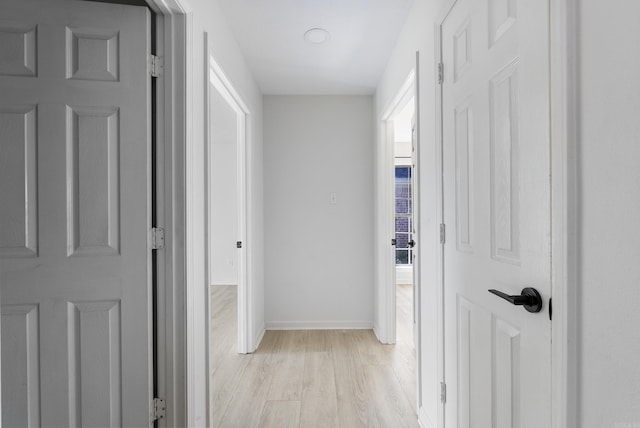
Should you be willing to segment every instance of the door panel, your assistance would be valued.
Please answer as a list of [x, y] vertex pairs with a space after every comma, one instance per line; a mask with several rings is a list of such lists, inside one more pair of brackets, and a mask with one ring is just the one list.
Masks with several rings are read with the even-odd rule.
[[36, 140], [37, 114], [37, 109], [35, 105], [19, 105], [15, 104], [0, 106], [0, 128], [2, 132], [2, 144], [0, 148], [0, 169], [3, 173], [3, 179], [0, 183], [0, 192], [3, 201], [11, 201], [15, 203], [4, 205], [3, 214], [0, 218], [0, 256], [13, 257], [32, 257], [36, 255], [38, 242], [37, 229], [37, 200], [36, 196], [37, 182], [36, 160], [37, 148]]
[[3, 370], [2, 379], [2, 412], [3, 420], [14, 421], [30, 421], [23, 426], [40, 426], [39, 385], [40, 386], [38, 340], [39, 334], [38, 305], [13, 305], [2, 307], [2, 366], [10, 365], [11, 371]]
[[4, 426], [72, 427], [77, 426], [149, 426], [151, 390], [150, 248], [150, 85], [148, 67], [150, 17], [146, 8], [98, 3], [62, 1], [50, 2], [3, 2], [0, 26], [0, 196], [0, 266], [2, 289], [2, 421]]
[[[442, 23], [441, 34], [444, 74], [442, 107], [444, 220], [447, 227], [447, 239], [444, 245], [445, 371], [447, 390], [445, 417], [446, 427], [468, 427], [527, 428], [550, 426], [550, 327], [547, 302], [550, 296], [550, 226], [548, 35], [548, 3], [510, 0], [458, 0]], [[543, 297], [543, 312], [530, 313], [489, 293], [487, 289], [497, 289], [511, 295], [519, 295], [524, 287], [535, 287]]]

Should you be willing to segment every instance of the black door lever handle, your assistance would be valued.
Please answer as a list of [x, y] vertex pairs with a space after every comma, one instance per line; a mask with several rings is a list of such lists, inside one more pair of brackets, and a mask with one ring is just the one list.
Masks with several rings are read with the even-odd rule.
[[522, 290], [520, 295], [509, 295], [500, 291], [493, 289], [488, 290], [489, 292], [502, 298], [514, 305], [523, 306], [529, 312], [536, 313], [541, 311], [542, 307], [542, 299], [540, 294], [535, 288], [527, 287]]

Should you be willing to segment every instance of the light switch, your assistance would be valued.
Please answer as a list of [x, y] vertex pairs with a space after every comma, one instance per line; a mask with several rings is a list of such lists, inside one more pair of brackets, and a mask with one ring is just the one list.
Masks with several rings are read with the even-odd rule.
[[336, 192], [332, 192], [331, 191], [329, 200], [331, 205], [336, 205], [337, 203], [337, 194]]

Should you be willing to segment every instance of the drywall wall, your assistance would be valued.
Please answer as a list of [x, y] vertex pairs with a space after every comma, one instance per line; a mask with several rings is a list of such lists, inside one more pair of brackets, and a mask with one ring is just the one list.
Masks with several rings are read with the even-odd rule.
[[[265, 315], [267, 328], [371, 328], [373, 319], [373, 148], [373, 98], [369, 96], [264, 96], [265, 185]], [[331, 203], [331, 193], [336, 195], [335, 204]]]
[[[208, 0], [188, 0], [187, 34], [190, 48], [186, 54], [189, 63], [187, 89], [191, 102], [186, 126], [191, 139], [186, 151], [186, 172], [187, 176], [186, 205], [191, 212], [188, 218], [186, 234], [187, 260], [187, 298], [193, 305], [187, 319], [187, 331], [194, 333], [188, 339], [193, 353], [187, 356], [188, 378], [196, 381], [188, 385], [186, 401], [188, 415], [187, 426], [202, 427], [207, 425], [208, 394], [206, 388], [207, 371], [206, 366], [206, 316], [207, 287], [205, 249], [206, 242], [205, 225], [205, 145], [207, 140], [206, 99], [208, 81], [205, 74], [208, 55], [212, 55], [220, 66], [250, 111], [248, 119], [248, 153], [247, 180], [250, 197], [246, 204], [249, 217], [248, 231], [251, 241], [246, 243], [248, 252], [247, 256], [253, 267], [252, 275], [248, 279], [252, 304], [249, 310], [249, 333], [252, 347], [256, 346], [264, 326], [263, 248], [262, 149], [262, 95], [244, 59], [238, 46], [219, 9], [217, 2]], [[205, 52], [205, 37], [208, 33], [208, 46], [209, 52]]]
[[218, 91], [211, 84], [210, 95], [210, 139], [209, 143], [210, 153], [210, 176], [209, 189], [210, 193], [209, 206], [210, 211], [209, 274], [209, 285], [237, 285], [238, 276], [237, 253], [236, 243], [239, 239], [238, 230], [237, 148], [237, 128], [238, 118], [236, 113]]
[[[417, 75], [419, 87], [419, 158], [419, 173], [420, 203], [418, 231], [420, 272], [421, 308], [421, 388], [422, 406], [419, 410], [419, 418], [425, 428], [436, 427], [439, 419], [439, 388], [442, 378], [439, 374], [437, 329], [439, 325], [437, 305], [437, 267], [438, 217], [436, 209], [437, 192], [436, 177], [435, 67], [434, 40], [436, 18], [445, 1], [416, 0], [414, 4], [376, 91], [376, 168], [382, 170], [385, 151], [382, 115], [387, 113], [391, 105], [416, 63], [416, 51], [420, 56], [420, 69]], [[389, 286], [383, 279], [382, 264], [385, 260], [385, 248], [389, 243], [382, 233], [378, 233], [375, 244], [376, 254], [375, 318], [377, 334], [383, 338], [389, 335], [382, 320], [389, 316], [386, 312], [387, 308], [384, 304], [385, 288]], [[381, 198], [375, 200], [376, 212], [376, 226], [379, 231], [385, 230], [381, 213], [386, 209]], [[375, 195], [382, 195], [385, 184], [382, 176], [377, 175]]]
[[620, 0], [604, 2], [596, 0], [579, 0], [577, 17], [578, 61], [578, 99], [579, 250], [578, 294], [579, 316], [579, 428], [615, 428], [640, 427], [640, 317], [637, 304], [640, 299], [640, 266], [639, 262], [640, 232], [637, 223], [640, 210], [640, 123], [637, 116], [640, 111], [640, 27], [636, 24], [640, 13], [640, 2]]

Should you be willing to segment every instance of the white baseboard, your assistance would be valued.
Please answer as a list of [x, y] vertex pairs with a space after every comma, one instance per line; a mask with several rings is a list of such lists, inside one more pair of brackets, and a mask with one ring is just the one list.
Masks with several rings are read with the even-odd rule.
[[231, 284], [227, 282], [214, 282], [216, 283], [212, 283], [211, 286], [237, 286], [237, 284]]
[[378, 341], [382, 342], [381, 339], [381, 335], [380, 333], [378, 324], [374, 322], [373, 329], [373, 331], [375, 335], [378, 340]]
[[266, 330], [317, 330], [364, 329], [368, 330], [373, 328], [373, 321], [272, 321], [266, 323]]
[[260, 347], [260, 341], [261, 343], [264, 336], [265, 329], [263, 324], [258, 331], [253, 339], [253, 344], [252, 342], [249, 351], [249, 353], [255, 352], [256, 348], [257, 350], [259, 345]]
[[377, 331], [378, 329], [378, 323], [374, 321], [373, 323], [373, 327], [372, 327], [374, 331]]
[[378, 325], [374, 324], [373, 330], [376, 337], [380, 343], [385, 344], [394, 344], [394, 342], [389, 341], [387, 337], [383, 335]]

